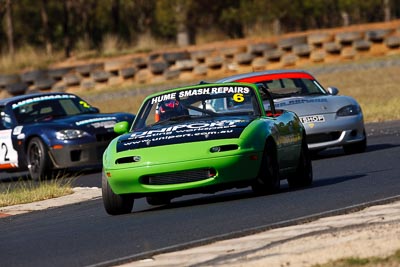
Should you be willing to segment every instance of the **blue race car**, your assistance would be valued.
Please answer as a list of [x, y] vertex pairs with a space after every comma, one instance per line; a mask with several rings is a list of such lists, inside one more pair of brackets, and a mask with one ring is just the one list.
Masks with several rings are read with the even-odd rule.
[[1, 117], [0, 130], [0, 170], [9, 172], [16, 171], [29, 171], [30, 177], [34, 180], [49, 178], [55, 170], [101, 166], [102, 155], [109, 142], [118, 135], [113, 131], [114, 124], [121, 121], [133, 122], [135, 115], [128, 113], [101, 114], [98, 108], [93, 107], [76, 95], [68, 93], [38, 93], [18, 96], [0, 100], [0, 113]]

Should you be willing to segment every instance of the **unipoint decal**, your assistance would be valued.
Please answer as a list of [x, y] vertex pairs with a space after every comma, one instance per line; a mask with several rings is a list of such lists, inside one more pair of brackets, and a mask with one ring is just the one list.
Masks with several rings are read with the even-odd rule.
[[212, 122], [211, 123], [203, 122], [177, 125], [169, 127], [140, 132], [133, 133], [129, 139], [133, 139], [146, 138], [165, 135], [178, 134], [195, 132], [200, 130], [203, 131], [210, 131], [228, 129], [237, 127], [237, 123], [244, 122], [243, 120], [222, 120], [224, 121]]

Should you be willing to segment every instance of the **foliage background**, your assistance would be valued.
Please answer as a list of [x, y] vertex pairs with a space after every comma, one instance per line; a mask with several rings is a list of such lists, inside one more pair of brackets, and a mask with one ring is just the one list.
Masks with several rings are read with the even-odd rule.
[[67, 58], [79, 54], [87, 56], [94, 56], [137, 51], [151, 51], [152, 47], [161, 45], [180, 46], [229, 39], [276, 35], [292, 32], [343, 26], [354, 24], [385, 21], [400, 17], [400, 0], [282, 0], [278, 1], [264, 0], [97, 0], [0, 0], [0, 13], [2, 25], [0, 32], [0, 51], [3, 56], [15, 57], [18, 51], [40, 50], [46, 55], [50, 55]]

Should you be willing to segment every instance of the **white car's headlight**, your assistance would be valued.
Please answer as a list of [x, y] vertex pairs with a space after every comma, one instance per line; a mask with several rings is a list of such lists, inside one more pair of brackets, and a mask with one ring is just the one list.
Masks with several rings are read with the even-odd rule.
[[340, 116], [349, 116], [356, 115], [362, 112], [360, 106], [356, 105], [349, 105], [344, 107], [343, 107], [337, 111], [337, 115]]
[[56, 132], [56, 138], [60, 140], [68, 140], [81, 138], [85, 136], [89, 136], [90, 135], [86, 132], [81, 130], [75, 129], [65, 129], [67, 130], [63, 130]]

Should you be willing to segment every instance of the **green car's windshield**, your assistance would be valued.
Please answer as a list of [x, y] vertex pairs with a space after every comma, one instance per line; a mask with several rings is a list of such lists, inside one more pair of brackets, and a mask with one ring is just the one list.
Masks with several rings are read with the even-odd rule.
[[256, 99], [253, 87], [241, 85], [236, 85], [218, 86], [210, 84], [206, 85], [178, 89], [161, 94], [154, 95], [146, 100], [138, 114], [132, 129], [137, 130], [158, 124], [162, 125], [179, 122], [187, 120], [208, 118], [213, 117], [251, 115], [257, 116], [261, 114], [260, 108]]

